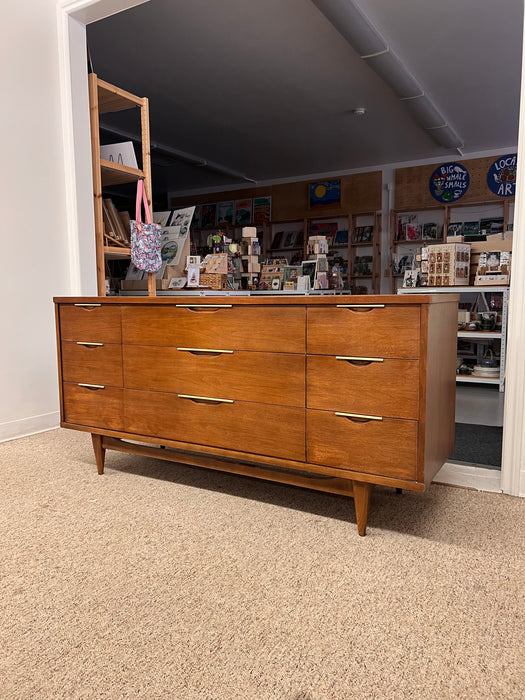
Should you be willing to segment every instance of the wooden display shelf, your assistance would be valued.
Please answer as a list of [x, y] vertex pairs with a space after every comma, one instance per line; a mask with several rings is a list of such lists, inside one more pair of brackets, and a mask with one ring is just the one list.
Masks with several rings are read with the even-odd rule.
[[456, 382], [464, 382], [486, 384], [494, 384], [498, 385], [500, 382], [500, 377], [484, 377], [477, 375], [470, 375], [456, 375]]
[[102, 185], [107, 186], [132, 182], [136, 182], [140, 178], [145, 176], [142, 170], [134, 168], [102, 159], [101, 158], [100, 163], [102, 179]]
[[127, 248], [115, 246], [104, 246], [104, 252], [105, 256], [120, 257], [131, 257], [131, 249], [126, 247]]
[[[148, 203], [151, 208], [152, 200], [150, 153], [149, 118], [149, 103], [147, 98], [136, 96], [98, 78], [95, 73], [89, 73], [88, 78], [90, 109], [91, 142], [93, 177], [94, 212], [97, 273], [97, 294], [102, 297], [106, 296], [106, 261], [113, 258], [123, 260], [132, 257], [128, 242], [118, 246], [107, 239], [104, 221], [103, 202], [105, 187], [134, 183], [143, 178]], [[136, 110], [136, 116], [140, 122], [141, 146], [142, 158], [141, 163], [142, 169], [130, 167], [101, 158], [100, 147], [100, 114], [132, 109]], [[150, 273], [148, 277], [148, 295], [155, 296], [155, 275]]]
[[457, 335], [459, 339], [460, 338], [481, 339], [481, 340], [488, 339], [498, 339], [502, 337], [502, 331], [458, 331]]
[[99, 114], [125, 110], [136, 107], [142, 107], [144, 103], [144, 99], [136, 96], [103, 80], [98, 79], [98, 110]]
[[429, 245], [440, 244], [446, 242], [444, 238], [438, 238], [434, 239], [400, 239], [393, 242], [397, 245], [405, 245], [425, 243]]

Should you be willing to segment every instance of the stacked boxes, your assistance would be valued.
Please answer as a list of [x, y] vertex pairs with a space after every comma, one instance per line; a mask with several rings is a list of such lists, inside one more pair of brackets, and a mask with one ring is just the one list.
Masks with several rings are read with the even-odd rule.
[[428, 247], [428, 287], [453, 286], [468, 286], [469, 282], [470, 262], [470, 243], [447, 243], [443, 244], [432, 245]]
[[247, 278], [247, 287], [256, 287], [258, 283], [258, 278], [261, 268], [259, 261], [260, 249], [260, 245], [258, 240], [256, 227], [242, 227], [241, 249], [242, 263], [242, 277]]

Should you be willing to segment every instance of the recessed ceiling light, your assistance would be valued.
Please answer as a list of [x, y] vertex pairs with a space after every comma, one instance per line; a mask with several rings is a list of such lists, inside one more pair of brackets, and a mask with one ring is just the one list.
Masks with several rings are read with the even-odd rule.
[[362, 107], [358, 107], [351, 110], [351, 113], [356, 116], [363, 116], [366, 112], [366, 108]]

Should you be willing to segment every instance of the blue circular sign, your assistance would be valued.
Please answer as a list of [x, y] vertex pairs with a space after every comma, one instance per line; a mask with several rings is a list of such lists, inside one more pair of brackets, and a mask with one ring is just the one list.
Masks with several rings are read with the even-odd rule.
[[499, 157], [491, 166], [487, 175], [487, 183], [491, 191], [498, 196], [507, 197], [515, 197], [515, 190], [517, 163], [517, 154], [509, 154]]
[[429, 185], [430, 192], [435, 199], [443, 203], [450, 203], [459, 200], [466, 192], [470, 183], [470, 177], [467, 169], [459, 163], [451, 162], [439, 166], [431, 175]]

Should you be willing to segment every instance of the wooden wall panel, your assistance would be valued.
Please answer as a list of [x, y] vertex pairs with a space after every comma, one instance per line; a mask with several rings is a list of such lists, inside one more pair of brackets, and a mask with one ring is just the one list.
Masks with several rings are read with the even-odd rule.
[[170, 203], [171, 207], [187, 206], [263, 196], [272, 196], [272, 221], [292, 221], [310, 218], [331, 217], [379, 211], [382, 205], [382, 171], [374, 171], [342, 176], [335, 176], [325, 179], [341, 179], [341, 204], [336, 206], [323, 206], [309, 207], [309, 184], [317, 180], [295, 182], [269, 186], [257, 187], [199, 195], [172, 197]]
[[237, 200], [254, 197], [271, 195], [272, 191], [272, 186], [266, 186], [264, 187], [255, 187], [243, 189], [203, 194], [199, 195], [172, 197], [169, 204], [171, 208], [190, 206], [201, 204], [215, 203], [225, 201]]
[[429, 184], [430, 178], [435, 169], [446, 162], [457, 162], [467, 168], [470, 176], [470, 184], [466, 194], [457, 201], [449, 204], [464, 204], [493, 201], [500, 202], [505, 199], [494, 194], [487, 185], [487, 173], [493, 162], [498, 159], [496, 155], [482, 158], [455, 161], [451, 159], [440, 164], [436, 163], [422, 166], [400, 168], [395, 171], [395, 210], [401, 210], [420, 209], [428, 207], [443, 207], [442, 203], [438, 202], [430, 193]]
[[306, 182], [296, 182], [277, 185], [272, 186], [272, 213], [271, 217], [273, 221], [287, 221], [304, 219], [306, 215], [308, 194], [308, 186]]
[[369, 172], [345, 176], [343, 179], [343, 201], [346, 207], [351, 213], [372, 212], [381, 210], [382, 206], [382, 171]]

